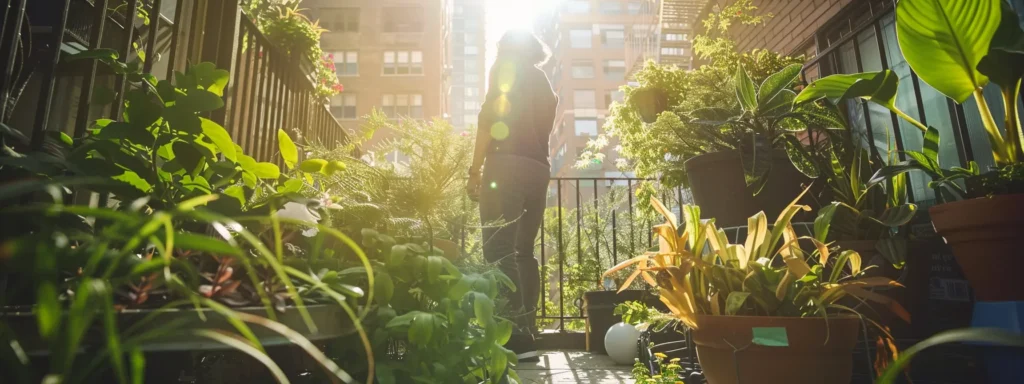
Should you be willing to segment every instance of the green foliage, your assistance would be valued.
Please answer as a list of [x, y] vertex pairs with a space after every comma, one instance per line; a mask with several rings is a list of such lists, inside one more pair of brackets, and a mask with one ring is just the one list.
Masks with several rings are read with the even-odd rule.
[[[812, 83], [797, 98], [797, 103], [826, 97], [836, 101], [847, 98], [860, 97], [887, 107], [905, 120], [921, 129], [924, 134], [923, 151], [904, 151], [905, 161], [893, 163], [878, 170], [868, 185], [882, 183], [911, 170], [920, 170], [932, 179], [930, 187], [936, 190], [940, 201], [950, 201], [972, 196], [982, 196], [994, 193], [1013, 193], [1023, 190], [1024, 180], [1016, 170], [1024, 153], [1019, 115], [1016, 109], [1021, 77], [1024, 72], [1019, 70], [1019, 61], [1024, 58], [1024, 35], [1011, 8], [1001, 0], [985, 0], [975, 4], [971, 2], [938, 2], [911, 0], [897, 4], [897, 27], [900, 47], [911, 66], [922, 79], [950, 98], [962, 103], [973, 92], [998, 166], [985, 176], [973, 161], [966, 167], [943, 168], [938, 157], [939, 135], [937, 129], [926, 126], [896, 108], [892, 101], [899, 83], [890, 71], [862, 74], [829, 76]], [[980, 90], [989, 82], [989, 75], [993, 76], [1002, 89], [1005, 107], [1005, 138], [996, 123]]]
[[[501, 346], [509, 340], [513, 326], [510, 320], [495, 316], [500, 287], [515, 290], [510, 279], [495, 269], [480, 273], [463, 273], [437, 250], [422, 243], [398, 244], [393, 237], [369, 229], [362, 232], [363, 245], [372, 261], [377, 281], [387, 281], [387, 293], [375, 297], [376, 313], [366, 320], [365, 326], [371, 338], [378, 363], [375, 371], [382, 383], [429, 382], [462, 383], [499, 383], [507, 375], [514, 377], [515, 354]], [[362, 285], [366, 273], [361, 266], [339, 272], [345, 282]], [[397, 342], [406, 346], [399, 356], [389, 355], [389, 347]], [[352, 346], [342, 340], [334, 346], [343, 352]]]
[[247, 15], [252, 18], [259, 29], [280, 53], [288, 57], [307, 60], [314, 65], [314, 80], [318, 95], [328, 98], [342, 92], [343, 88], [337, 78], [333, 55], [325, 55], [321, 47], [320, 40], [323, 33], [328, 31], [319, 26], [318, 22], [312, 21], [302, 12], [306, 11], [299, 8], [301, 0], [247, 0], [242, 3]]
[[637, 384], [679, 384], [684, 382], [679, 378], [683, 368], [679, 365], [680, 358], [674, 358], [667, 361], [667, 356], [660, 353], [655, 353], [659, 374], [651, 375], [646, 365], [638, 360], [635, 363], [631, 372], [633, 378]]
[[[804, 63], [802, 57], [794, 58], [759, 50], [743, 53], [736, 52], [735, 43], [727, 38], [729, 28], [736, 23], [758, 24], [767, 16], [755, 16], [750, 13], [757, 8], [742, 0], [705, 20], [710, 32], [695, 39], [694, 50], [707, 64], [690, 71], [671, 66], [649, 63], [635, 75], [638, 87], [624, 87], [624, 102], [612, 106], [602, 135], [588, 143], [588, 151], [577, 161], [577, 167], [587, 166], [595, 159], [601, 159], [613, 139], [618, 139], [621, 148], [615, 148], [623, 158], [617, 165], [621, 169], [635, 171], [639, 177], [657, 178], [669, 188], [687, 183], [683, 163], [692, 157], [707, 153], [741, 149], [751, 143], [748, 131], [700, 123], [711, 117], [710, 121], [721, 121], [739, 113], [727, 112], [709, 116], [707, 114], [741, 109], [736, 91], [738, 85], [750, 93], [752, 84], [764, 86], [768, 77], [791, 65]], [[766, 105], [783, 89], [792, 85], [771, 81], [760, 101]], [[750, 81], [737, 84], [735, 79], [739, 68], [743, 68]], [[773, 141], [774, 137], [769, 137], [765, 142], [776, 148], [784, 148], [785, 140]], [[756, 99], [753, 94], [743, 99], [749, 102]], [[761, 172], [760, 168], [750, 170]]]
[[636, 326], [643, 324], [648, 328], [652, 326], [656, 328], [673, 320], [671, 317], [665, 315], [653, 308], [647, 307], [644, 303], [637, 301], [627, 301], [627, 302], [617, 305], [612, 314], [622, 316], [622, 322]]
[[[84, 137], [55, 139], [63, 158], [46, 152], [18, 153], [5, 145], [0, 167], [5, 179], [20, 180], [0, 188], [4, 216], [26, 218], [3, 237], [3, 270], [18, 278], [0, 300], [1, 305], [35, 304], [39, 333], [53, 354], [49, 375], [58, 380], [86, 380], [108, 361], [118, 382], [139, 381], [145, 362], [139, 348], [154, 337], [186, 332], [212, 339], [251, 354], [277, 373], [247, 323], [256, 323], [292, 340], [337, 379], [349, 382], [351, 378], [300, 334], [274, 321], [277, 311], [291, 306], [301, 314], [307, 328], [315, 333], [317, 328], [305, 307], [307, 303], [334, 304], [344, 309], [355, 324], [360, 318], [347, 301], [363, 296], [363, 289], [332, 280], [326, 270], [316, 275], [311, 271], [338, 264], [337, 255], [346, 251], [371, 274], [369, 261], [350, 239], [336, 230], [273, 213], [279, 204], [295, 204], [296, 196], [283, 190], [330, 174], [331, 169], [315, 174], [293, 171], [296, 178], [283, 178], [276, 164], [257, 161], [243, 153], [222, 126], [202, 116], [225, 105], [221, 98], [230, 75], [204, 62], [175, 75], [173, 82], [139, 72], [137, 63], [119, 64], [116, 53], [100, 50], [86, 52], [72, 59], [92, 58], [107, 62], [132, 83], [126, 95], [122, 121], [99, 119]], [[238, 334], [179, 327], [170, 323], [157, 327], [141, 325], [158, 318], [160, 311], [130, 329], [119, 328], [117, 312], [124, 307], [170, 309], [209, 308], [228, 320]], [[71, 188], [80, 195], [96, 191], [112, 203], [76, 204]], [[228, 306], [265, 306], [266, 318], [233, 311]], [[282, 132], [281, 151], [288, 161], [298, 155], [293, 142]], [[2, 337], [17, 355], [21, 336], [4, 331]], [[93, 326], [104, 328], [104, 340], [84, 336]], [[320, 237], [314, 242], [296, 234], [311, 227]], [[91, 358], [75, 353], [81, 346], [97, 352]], [[21, 359], [14, 365], [34, 374]], [[374, 287], [370, 278], [367, 299], [372, 300]], [[19, 292], [35, 292], [26, 298]]]

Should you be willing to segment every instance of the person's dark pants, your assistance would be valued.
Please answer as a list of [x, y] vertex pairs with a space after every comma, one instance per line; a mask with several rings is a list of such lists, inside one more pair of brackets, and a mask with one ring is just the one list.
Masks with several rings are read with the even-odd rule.
[[480, 210], [483, 229], [483, 252], [487, 261], [498, 264], [501, 271], [507, 275], [517, 286], [517, 292], [508, 292], [509, 306], [521, 331], [533, 332], [539, 298], [540, 284], [539, 264], [534, 254], [535, 239], [543, 222], [550, 170], [548, 165], [533, 159], [510, 155], [491, 155], [486, 160], [482, 180], [480, 196]]

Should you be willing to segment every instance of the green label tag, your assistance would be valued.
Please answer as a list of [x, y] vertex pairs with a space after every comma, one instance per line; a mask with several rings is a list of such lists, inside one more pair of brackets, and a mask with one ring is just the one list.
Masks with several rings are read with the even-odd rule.
[[784, 347], [789, 346], [788, 335], [785, 327], [753, 327], [753, 343], [761, 346], [778, 347]]

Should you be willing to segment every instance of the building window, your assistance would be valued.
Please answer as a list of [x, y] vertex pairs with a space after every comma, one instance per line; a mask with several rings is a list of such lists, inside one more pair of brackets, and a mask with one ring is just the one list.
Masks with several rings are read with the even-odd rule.
[[592, 48], [592, 31], [589, 29], [571, 29], [570, 32], [570, 46], [573, 48], [581, 49]]
[[670, 33], [669, 33], [665, 35], [665, 40], [668, 41], [687, 41], [688, 39], [688, 34]]
[[606, 109], [611, 108], [612, 103], [622, 103], [624, 100], [624, 92], [619, 90], [613, 90], [604, 94], [604, 100], [605, 104], [604, 105]]
[[573, 90], [573, 104], [575, 109], [596, 109], [596, 95], [594, 90]]
[[600, 13], [606, 15], [616, 15], [622, 13], [622, 3], [618, 1], [602, 1], [600, 4]]
[[479, 53], [479, 47], [475, 46], [465, 46], [464, 49], [464, 54], [467, 55], [478, 55]]
[[475, 84], [480, 82], [480, 76], [476, 74], [466, 74], [464, 78], [464, 82], [467, 84]]
[[478, 88], [465, 88], [465, 96], [468, 97], [479, 97], [480, 95], [480, 89]]
[[622, 60], [605, 60], [604, 65], [604, 72], [606, 80], [619, 81], [623, 81], [625, 78], [625, 62]]
[[317, 14], [319, 25], [330, 32], [358, 32], [360, 25], [360, 8], [326, 8], [317, 10]]
[[384, 58], [383, 75], [423, 75], [423, 58], [422, 51], [384, 51]]
[[625, 37], [624, 30], [624, 26], [620, 25], [614, 25], [612, 26], [603, 26], [602, 28], [601, 35], [602, 43], [605, 48], [611, 48], [620, 49], [624, 47]]
[[332, 97], [330, 103], [330, 110], [335, 118], [341, 120], [353, 120], [358, 118], [356, 109], [357, 99], [355, 94], [340, 94]]
[[684, 50], [683, 48], [675, 47], [662, 47], [661, 49], [661, 53], [662, 55], [673, 56], [680, 56], [684, 55]]
[[637, 1], [629, 1], [627, 5], [628, 13], [631, 15], [639, 15], [641, 12], [643, 7], [641, 2]]
[[382, 109], [386, 116], [390, 118], [408, 117], [415, 118], [423, 118], [423, 98], [421, 94], [386, 94], [382, 96]]
[[597, 119], [587, 118], [582, 119], [577, 117], [574, 122], [574, 130], [576, 136], [597, 136]]
[[567, 2], [566, 7], [567, 12], [571, 14], [586, 14], [590, 12], [590, 0], [571, 0]]
[[382, 31], [386, 33], [411, 33], [424, 31], [424, 12], [422, 7], [385, 7], [382, 13]]
[[577, 79], [590, 79], [595, 77], [595, 72], [594, 67], [592, 62], [588, 61], [580, 61], [578, 62], [573, 62], [571, 70], [572, 78]]
[[358, 76], [358, 52], [354, 51], [342, 51], [340, 52], [335, 52], [332, 54], [336, 69], [337, 76]]

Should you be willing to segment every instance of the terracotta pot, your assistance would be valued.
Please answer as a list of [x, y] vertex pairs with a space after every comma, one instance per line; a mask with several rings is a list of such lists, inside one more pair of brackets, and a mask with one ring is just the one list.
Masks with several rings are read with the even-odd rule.
[[946, 240], [973, 289], [977, 301], [1024, 301], [1024, 285], [1020, 284], [1020, 271], [1024, 269], [1024, 193], [967, 200], [933, 206], [929, 211], [936, 232]]
[[[730, 151], [710, 153], [694, 157], [686, 161], [684, 165], [695, 205], [700, 206], [703, 217], [714, 217], [718, 226], [724, 228], [729, 227], [746, 226], [749, 217], [763, 210], [769, 219], [775, 219], [786, 206], [796, 198], [811, 181], [794, 167], [785, 152], [776, 150], [772, 155], [772, 167], [765, 186], [756, 196], [746, 185], [741, 157], [738, 151]], [[806, 195], [800, 203], [810, 205], [817, 212], [817, 205], [812, 198], [818, 191], [813, 191]], [[803, 213], [794, 218], [795, 222], [813, 220], [814, 216]]]
[[[701, 368], [709, 384], [732, 384], [736, 383], [781, 384], [846, 384], [851, 382], [853, 363], [852, 353], [862, 329], [860, 319], [852, 316], [832, 316], [827, 321], [823, 318], [698, 315], [696, 319], [701, 328], [691, 331]], [[772, 347], [752, 344], [754, 327], [772, 327], [785, 328], [789, 346]]]

